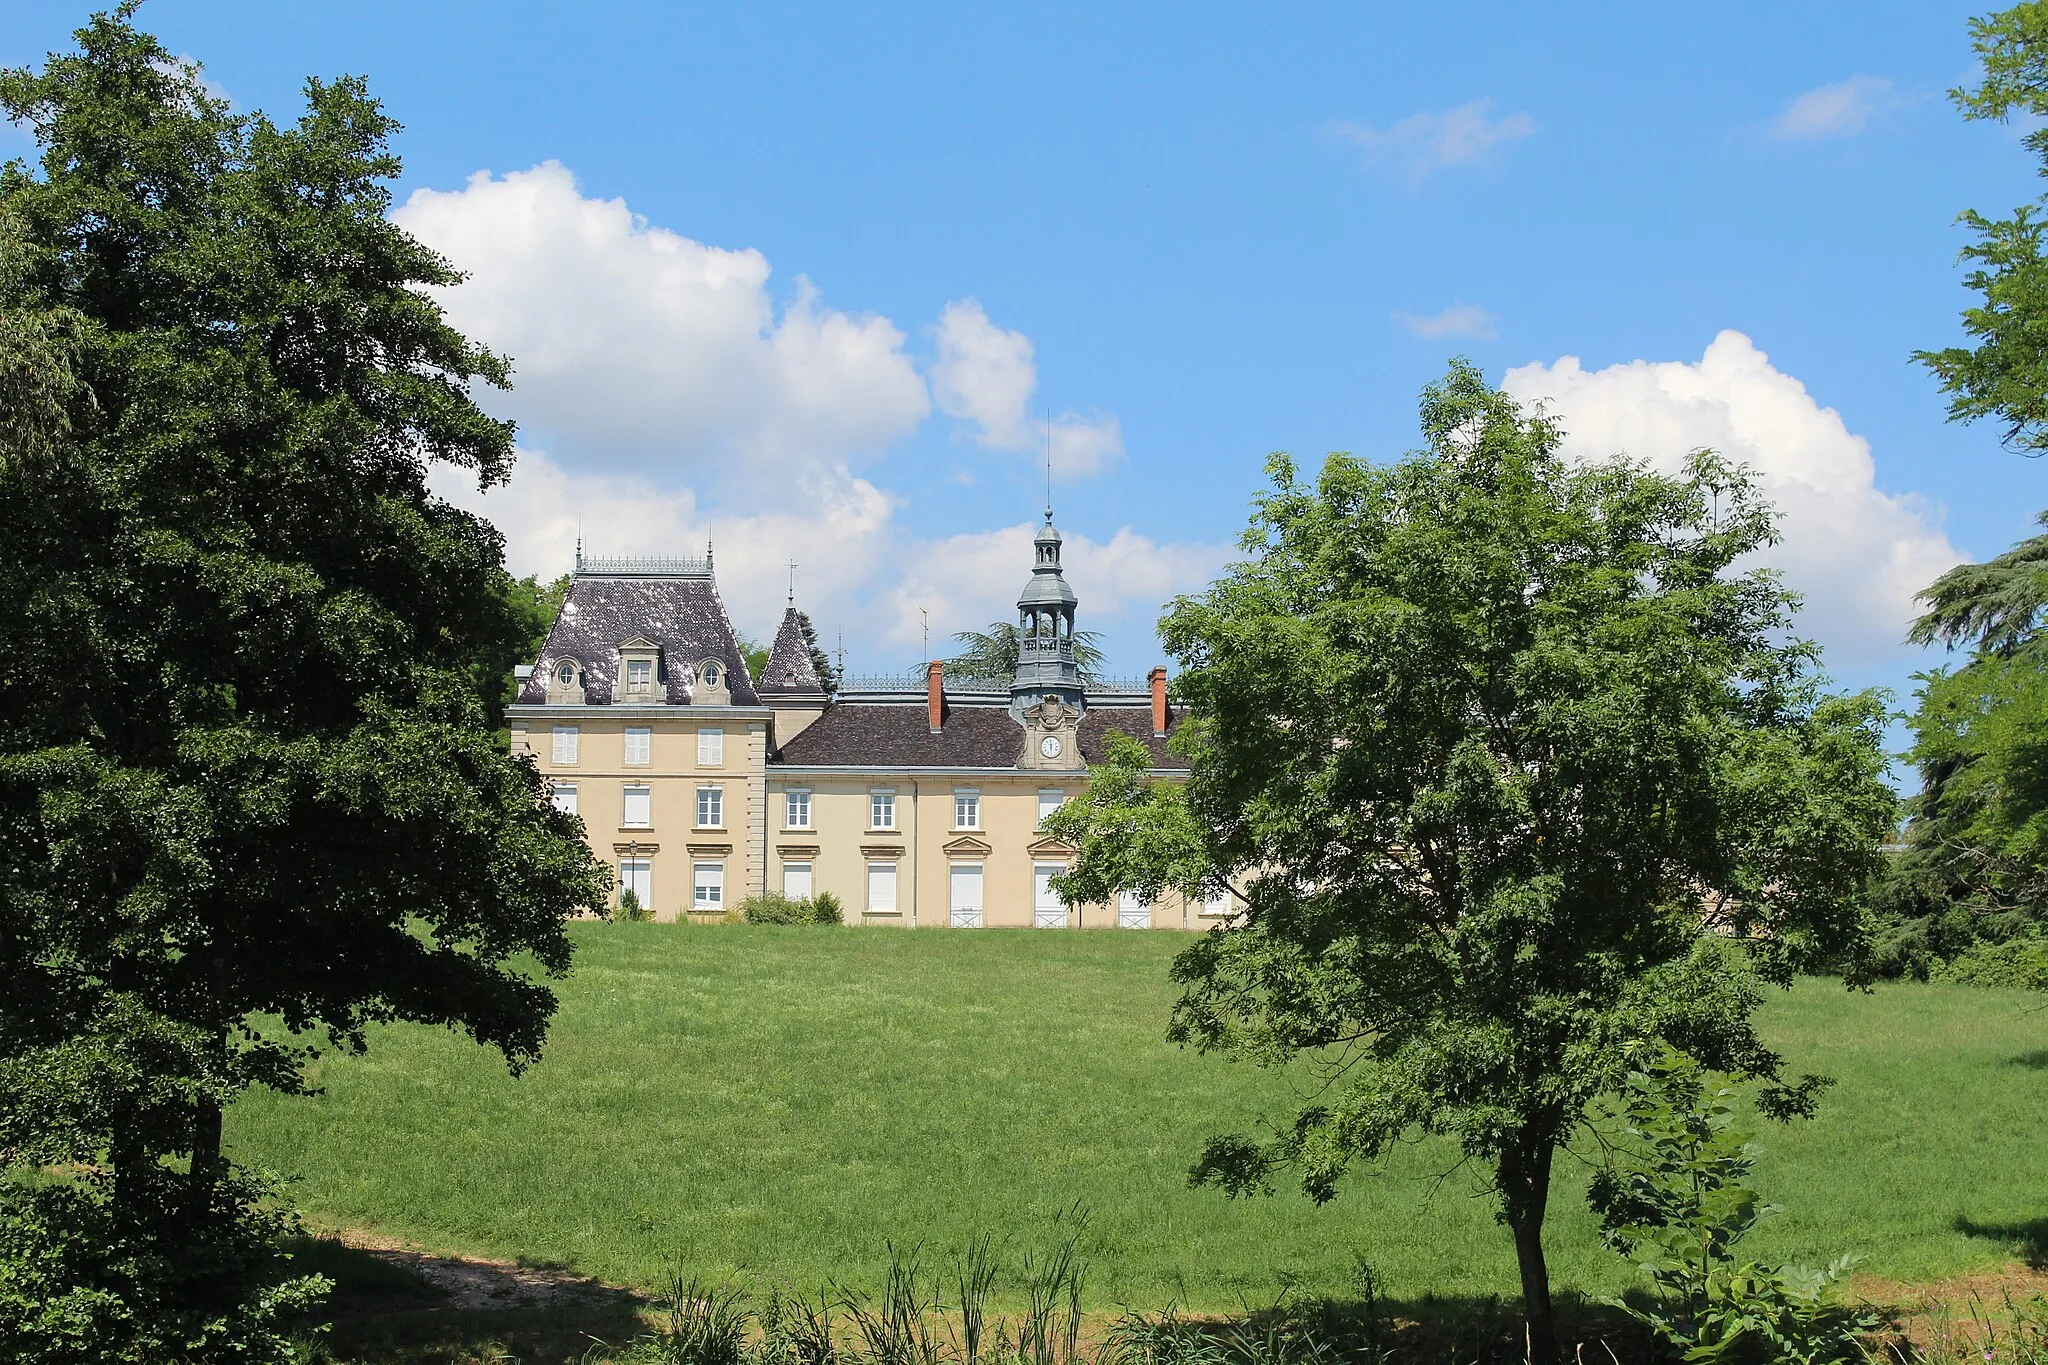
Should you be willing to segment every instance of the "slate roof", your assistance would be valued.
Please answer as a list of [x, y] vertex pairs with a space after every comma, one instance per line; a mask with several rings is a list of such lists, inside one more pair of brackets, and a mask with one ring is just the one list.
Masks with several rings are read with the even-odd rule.
[[[858, 701], [836, 703], [779, 749], [770, 762], [780, 766], [929, 767], [1017, 767], [1022, 756], [1024, 732], [1004, 706], [973, 704], [946, 707], [941, 734], [931, 734], [926, 704]], [[1137, 739], [1151, 752], [1155, 768], [1185, 770], [1187, 761], [1165, 751], [1166, 739], [1152, 737], [1150, 706], [1090, 706], [1080, 723], [1079, 738], [1083, 759], [1092, 763], [1103, 759], [1106, 733], [1116, 729]], [[1179, 722], [1178, 714], [1169, 714], [1169, 735]]]
[[802, 631], [799, 611], [792, 606], [787, 608], [762, 677], [756, 684], [756, 690], [765, 695], [822, 695], [823, 689]]
[[689, 704], [698, 662], [715, 658], [725, 667], [733, 705], [761, 704], [714, 581], [708, 574], [627, 576], [577, 574], [537, 659], [535, 670], [521, 687], [520, 703], [545, 704], [548, 679], [555, 663], [565, 656], [576, 660], [583, 672], [586, 703], [609, 705], [619, 670], [618, 645], [638, 635], [660, 647], [659, 677], [665, 684], [668, 704]]

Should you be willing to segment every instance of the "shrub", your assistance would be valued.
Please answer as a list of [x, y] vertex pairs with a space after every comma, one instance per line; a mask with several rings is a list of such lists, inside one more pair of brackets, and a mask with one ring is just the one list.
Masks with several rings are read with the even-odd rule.
[[630, 886], [620, 891], [618, 915], [620, 919], [629, 922], [644, 922], [652, 919], [652, 910], [643, 905], [635, 892]]
[[1630, 1074], [1624, 1093], [1621, 1136], [1588, 1192], [1606, 1244], [1647, 1271], [1656, 1288], [1648, 1305], [1612, 1301], [1648, 1327], [1686, 1361], [1717, 1361], [1754, 1355], [1787, 1365], [1809, 1365], [1861, 1359], [1858, 1336], [1876, 1325], [1876, 1317], [1855, 1312], [1838, 1301], [1837, 1289], [1854, 1260], [1846, 1256], [1821, 1269], [1736, 1262], [1735, 1246], [1759, 1221], [1777, 1211], [1745, 1183], [1759, 1150], [1732, 1127], [1734, 1090], [1707, 1088], [1705, 1073], [1693, 1059], [1667, 1048]]
[[775, 892], [765, 892], [749, 896], [741, 904], [741, 911], [746, 924], [760, 924], [792, 925], [808, 922], [809, 914], [806, 903]]
[[842, 903], [833, 892], [824, 891], [808, 902], [810, 909], [809, 922], [820, 924], [841, 924], [845, 921]]
[[1999, 942], [1979, 942], [1932, 970], [1932, 979], [1973, 985], [2048, 990], [2048, 938], [2026, 937]]

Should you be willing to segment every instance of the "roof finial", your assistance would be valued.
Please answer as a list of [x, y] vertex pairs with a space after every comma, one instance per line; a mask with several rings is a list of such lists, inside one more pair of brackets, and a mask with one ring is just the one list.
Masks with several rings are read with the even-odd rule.
[[580, 530], [576, 540], [575, 549], [575, 569], [580, 572], [582, 568], [583, 558], [583, 541]]
[[714, 561], [714, 549], [711, 523], [707, 520], [707, 547], [705, 559], [705, 565], [708, 572], [712, 569]]
[[1045, 459], [1046, 467], [1046, 495], [1045, 518], [1049, 524], [1053, 519], [1052, 494], [1053, 424], [1051, 407], [1048, 406]]
[[788, 605], [794, 607], [794, 575], [799, 563], [792, 559], [788, 561], [789, 579]]

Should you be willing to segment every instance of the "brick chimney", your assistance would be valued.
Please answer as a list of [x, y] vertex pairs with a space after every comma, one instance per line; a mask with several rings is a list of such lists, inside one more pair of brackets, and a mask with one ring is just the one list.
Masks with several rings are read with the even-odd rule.
[[1162, 737], [1166, 735], [1168, 723], [1167, 692], [1167, 669], [1163, 666], [1156, 666], [1149, 674], [1153, 731], [1154, 737]]
[[939, 661], [930, 661], [927, 667], [928, 714], [930, 733], [941, 734], [944, 713], [943, 664]]

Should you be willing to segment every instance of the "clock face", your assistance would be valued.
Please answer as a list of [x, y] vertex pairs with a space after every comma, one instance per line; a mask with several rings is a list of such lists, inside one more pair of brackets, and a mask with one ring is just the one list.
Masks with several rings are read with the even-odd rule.
[[1048, 735], [1041, 740], [1040, 749], [1043, 756], [1047, 758], [1056, 758], [1062, 753], [1062, 742], [1059, 736]]

